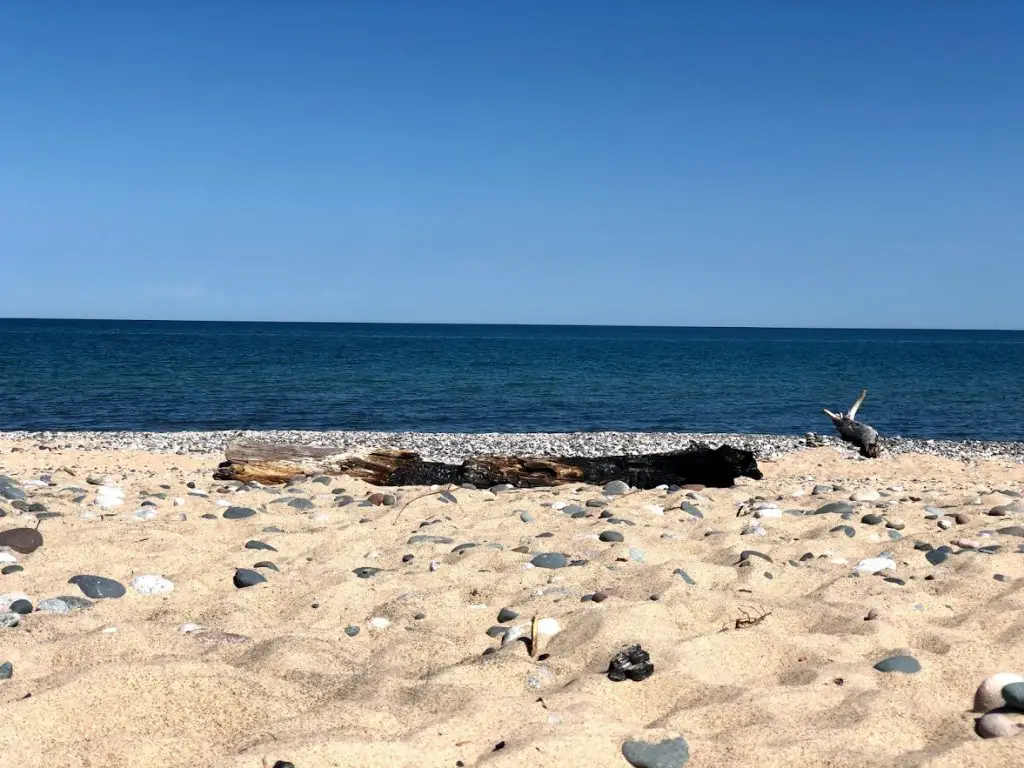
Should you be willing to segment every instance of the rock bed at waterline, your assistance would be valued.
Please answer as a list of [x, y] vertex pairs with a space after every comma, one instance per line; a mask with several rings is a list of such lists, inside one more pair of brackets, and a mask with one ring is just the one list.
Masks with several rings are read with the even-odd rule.
[[[276, 431], [139, 432], [0, 432], [0, 441], [9, 440], [28, 443], [44, 450], [138, 450], [175, 453], [221, 453], [230, 442], [275, 442], [320, 445], [346, 451], [371, 447], [408, 449], [419, 452], [428, 461], [459, 462], [470, 456], [488, 455], [587, 456], [644, 454], [677, 450], [695, 441], [718, 445], [725, 443], [754, 452], [759, 459], [771, 459], [817, 445], [835, 447], [855, 458], [856, 453], [833, 434], [809, 434], [804, 436], [710, 433], [593, 432], [561, 433], [400, 433], [353, 431]], [[915, 453], [961, 460], [997, 458], [1024, 463], [1024, 442], [1001, 442], [929, 440], [883, 436], [885, 456]]]
[[787, 454], [766, 466], [766, 478], [727, 489], [630, 489], [622, 483], [549, 489], [376, 488], [348, 478], [311, 477], [288, 487], [263, 488], [210, 480], [218, 456], [38, 449], [23, 441], [0, 444], [0, 544], [0, 627], [0, 755], [25, 767], [86, 764], [98, 755], [94, 735], [101, 732], [104, 768], [208, 765], [226, 768], [360, 766], [611, 766], [836, 765], [990, 766], [1019, 759], [1022, 692], [1010, 686], [1024, 669], [1019, 589], [1024, 575], [1024, 466], [997, 461], [964, 462], [906, 454], [865, 462], [828, 447]]

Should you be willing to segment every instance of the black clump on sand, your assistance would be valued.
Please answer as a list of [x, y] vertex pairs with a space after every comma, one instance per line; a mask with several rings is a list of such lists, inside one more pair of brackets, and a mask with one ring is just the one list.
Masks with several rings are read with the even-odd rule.
[[610, 663], [607, 674], [610, 680], [618, 682], [628, 679], [639, 682], [652, 675], [654, 671], [654, 666], [648, 653], [639, 645], [634, 645], [617, 654]]

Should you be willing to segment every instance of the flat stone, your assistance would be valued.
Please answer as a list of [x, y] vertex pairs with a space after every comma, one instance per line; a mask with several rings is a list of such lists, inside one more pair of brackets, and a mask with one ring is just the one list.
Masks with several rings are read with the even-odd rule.
[[250, 518], [257, 514], [256, 510], [246, 507], [233, 506], [226, 509], [223, 514], [223, 518], [233, 520]]
[[527, 511], [520, 511], [519, 514], [520, 520], [525, 523], [529, 523], [533, 522], [535, 518], [532, 514]]
[[855, 537], [856, 533], [855, 529], [848, 525], [839, 525], [830, 529], [830, 533], [834, 533], [841, 532], [847, 537], [851, 538]]
[[869, 502], [878, 501], [881, 497], [879, 492], [872, 490], [857, 492], [851, 495], [850, 500], [856, 502]]
[[658, 742], [627, 741], [622, 744], [621, 750], [623, 756], [629, 764], [635, 768], [681, 768], [689, 761], [689, 747], [683, 736]]
[[896, 565], [895, 561], [887, 557], [876, 557], [862, 560], [856, 565], [854, 569], [856, 573], [863, 575], [868, 575], [887, 570], [895, 569]]
[[0, 680], [8, 680], [12, 679], [13, 675], [13, 665], [10, 661], [0, 664]]
[[449, 537], [418, 534], [410, 537], [406, 544], [410, 545], [425, 544], [450, 545], [455, 543], [454, 539]]
[[861, 523], [867, 525], [872, 525], [870, 526], [878, 525], [884, 523], [884, 518], [879, 515], [875, 514], [866, 514], [861, 519]]
[[143, 574], [133, 578], [129, 585], [139, 594], [145, 596], [153, 596], [170, 593], [174, 588], [174, 583], [158, 574]]
[[0, 628], [7, 629], [11, 629], [17, 627], [21, 621], [21, 615], [13, 612], [0, 612]]
[[833, 487], [830, 485], [819, 484], [814, 486], [811, 492], [813, 496], [828, 494], [833, 492]]
[[914, 674], [921, 671], [921, 665], [914, 657], [906, 655], [898, 655], [880, 661], [872, 666], [876, 670], [884, 673], [897, 672], [908, 674]]
[[940, 565], [947, 560], [949, 556], [948, 552], [940, 548], [926, 552], [925, 554], [926, 560], [934, 566]]
[[261, 583], [265, 583], [267, 580], [263, 575], [253, 570], [241, 568], [237, 568], [234, 573], [233, 580], [235, 587], [240, 589], [253, 586]]
[[344, 633], [349, 637], [354, 637], [358, 635], [360, 631], [359, 627], [354, 625], [350, 625], [345, 628]]
[[532, 565], [539, 568], [552, 569], [558, 569], [563, 568], [569, 565], [568, 557], [561, 553], [543, 553], [537, 555], [530, 561]]
[[680, 506], [681, 510], [695, 518], [699, 519], [703, 519], [703, 514], [699, 508], [689, 502], [683, 502]]
[[591, 499], [586, 502], [586, 506], [592, 508], [602, 508], [607, 507], [608, 503], [607, 500], [601, 499]]
[[309, 510], [315, 508], [315, 504], [308, 499], [302, 498], [296, 498], [288, 502], [287, 506], [299, 510]]
[[768, 562], [774, 562], [772, 558], [768, 555], [755, 550], [743, 550], [740, 554], [739, 559], [741, 563], [748, 560], [752, 557], [760, 558]]
[[610, 530], [609, 531], [605, 531], [599, 534], [599, 540], [606, 543], [619, 543], [624, 542], [624, 535], [616, 531]]
[[15, 564], [4, 566], [0, 571], [0, 575], [9, 575], [20, 572], [24, 571], [23, 566]]
[[8, 548], [21, 554], [30, 554], [43, 545], [43, 538], [41, 533], [33, 528], [19, 527], [0, 532], [0, 548]]
[[368, 579], [373, 577], [382, 572], [382, 568], [366, 567], [360, 567], [353, 570], [353, 572], [359, 579]]
[[813, 514], [852, 514], [854, 510], [851, 504], [845, 501], [836, 501], [825, 505], [817, 509]]
[[36, 611], [46, 613], [65, 614], [93, 607], [93, 602], [87, 599], [77, 596], [59, 596], [59, 597], [47, 599], [39, 602], [36, 607]]
[[681, 569], [676, 569], [672, 574], [678, 576], [681, 578], [688, 584], [692, 586], [696, 586], [696, 582], [685, 570]]
[[1020, 537], [1024, 537], [1024, 527], [1020, 526], [1010, 526], [996, 529], [996, 533], [1004, 535]]
[[77, 585], [86, 597], [93, 599], [116, 599], [124, 596], [126, 590], [122, 584], [110, 578], [93, 575], [75, 575], [69, 579], [68, 583]]

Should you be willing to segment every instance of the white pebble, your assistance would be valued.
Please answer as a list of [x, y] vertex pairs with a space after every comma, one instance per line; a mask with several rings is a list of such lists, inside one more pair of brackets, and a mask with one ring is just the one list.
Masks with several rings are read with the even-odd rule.
[[113, 634], [118, 632], [117, 627], [110, 626], [105, 628], [101, 630], [102, 633], [107, 634]]
[[145, 574], [134, 577], [130, 583], [133, 589], [141, 595], [146, 596], [151, 596], [168, 593], [174, 590], [174, 584], [169, 580], [157, 574]]
[[558, 621], [554, 618], [544, 618], [537, 621], [537, 633], [549, 637], [553, 637], [562, 631], [562, 628]]
[[373, 628], [379, 630], [387, 629], [391, 624], [390, 620], [384, 617], [374, 617], [369, 620], [369, 625]]
[[0, 564], [13, 564], [18, 562], [14, 555], [7, 552], [0, 551]]
[[953, 521], [943, 518], [938, 521], [938, 527], [941, 529], [946, 530], [950, 529], [953, 525]]
[[776, 507], [764, 507], [766, 508], [756, 509], [754, 513], [754, 517], [761, 519], [776, 519], [781, 518], [783, 514], [782, 510]]
[[664, 515], [664, 511], [663, 507], [656, 505], [651, 504], [649, 505], [645, 505], [644, 508], [645, 509], [653, 514], [658, 515]]
[[973, 711], [978, 713], [986, 712], [1004, 705], [1004, 701], [1001, 692], [1003, 687], [1011, 683], [1024, 682], [1024, 677], [1016, 673], [1008, 672], [1001, 672], [989, 676], [982, 681], [975, 693]]
[[182, 506], [186, 503], [184, 499], [180, 497], [177, 497], [173, 499], [173, 505], [176, 506]]
[[976, 722], [976, 733], [983, 738], [1014, 737], [1024, 733], [1024, 713], [1007, 708], [999, 708], [987, 713]]
[[157, 510], [151, 507], [144, 507], [134, 512], [134, 518], [145, 521], [154, 519], [158, 514]]
[[857, 492], [851, 495], [850, 500], [857, 502], [867, 502], [876, 501], [881, 498], [880, 494], [876, 491], [872, 490]]
[[434, 572], [438, 570], [440, 563], [438, 560], [431, 560], [429, 566], [430, 572]]
[[226, 500], [218, 499], [215, 503], [216, 506], [221, 507], [228, 507], [232, 506], [232, 503]]
[[203, 627], [197, 624], [193, 623], [185, 623], [179, 626], [178, 631], [183, 634], [190, 634], [195, 632], [202, 631]]
[[883, 557], [877, 557], [873, 558], [868, 558], [863, 560], [856, 565], [854, 569], [858, 574], [872, 574], [887, 570], [896, 568], [896, 564], [893, 560]]
[[551, 503], [551, 508], [555, 510], [561, 510], [566, 506], [566, 502], [562, 501], [556, 501]]

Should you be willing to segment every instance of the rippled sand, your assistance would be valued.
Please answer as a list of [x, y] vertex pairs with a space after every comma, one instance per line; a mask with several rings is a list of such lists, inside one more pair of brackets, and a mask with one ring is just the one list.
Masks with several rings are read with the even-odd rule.
[[[0, 577], [0, 594], [23, 592], [33, 600], [81, 593], [66, 581], [77, 573], [107, 576], [127, 585], [139, 574], [161, 574], [176, 585], [168, 595], [143, 597], [134, 591], [72, 615], [31, 614], [14, 629], [0, 629], [0, 660], [13, 662], [13, 679], [0, 682], [0, 766], [246, 767], [288, 759], [298, 768], [337, 766], [624, 766], [623, 740], [683, 734], [690, 744], [690, 766], [957, 766], [1021, 764], [1021, 742], [978, 739], [969, 710], [976, 685], [992, 671], [1024, 671], [1024, 555], [1016, 552], [1024, 538], [983, 532], [1023, 523], [1024, 512], [997, 519], [984, 513], [1015, 498], [991, 492], [1024, 488], [1023, 465], [991, 460], [969, 464], [931, 456], [905, 455], [877, 461], [854, 461], [832, 448], [808, 450], [761, 463], [766, 479], [730, 489], [707, 489], [691, 500], [703, 519], [676, 509], [686, 494], [654, 490], [607, 498], [595, 487], [500, 493], [455, 489], [456, 505], [417, 489], [397, 489], [397, 506], [359, 506], [376, 488], [345, 478], [299, 488], [315, 509], [299, 511], [262, 489], [222, 494], [210, 478], [220, 456], [35, 450], [29, 443], [0, 442], [0, 472], [23, 482], [53, 472], [56, 486], [26, 489], [30, 500], [62, 515], [42, 521], [43, 548], [17, 558], [25, 571]], [[739, 504], [758, 496], [803, 511], [867, 490], [886, 491], [887, 511], [863, 502], [848, 522], [834, 514], [763, 519], [766, 536], [739, 534], [754, 518], [736, 515]], [[555, 616], [563, 629], [533, 659], [525, 642], [501, 643], [486, 633], [504, 606], [520, 614], [509, 626]], [[616, 651], [637, 642], [650, 652], [656, 672], [643, 682], [610, 682], [603, 673]], [[1003, 547], [995, 555], [966, 551], [935, 567], [913, 543], [945, 544], [964, 539]], [[127, 494], [124, 506], [103, 511], [85, 477], [108, 474]], [[851, 576], [858, 561], [890, 551], [903, 586], [876, 576]], [[550, 503], [584, 504], [597, 498], [633, 526], [600, 520], [601, 507], [583, 507], [591, 516], [575, 520]], [[871, 665], [901, 652], [921, 661], [919, 675], [879, 674]], [[236, 590], [233, 570], [269, 559], [266, 584]], [[540, 552], [561, 552], [587, 564], [555, 570], [525, 567]], [[891, 541], [885, 528], [859, 522], [869, 511], [904, 519], [903, 539]], [[969, 516], [946, 531], [924, 516], [929, 503]], [[134, 518], [143, 492], [166, 492], [152, 521]], [[223, 520], [218, 500], [260, 511], [244, 520]], [[0, 529], [35, 524], [4, 501]], [[454, 544], [406, 543], [414, 533], [448, 537]], [[841, 483], [847, 490], [811, 497], [814, 484]], [[596, 536], [607, 529], [623, 533], [624, 543], [601, 543]], [[277, 552], [245, 549], [248, 540], [266, 541]], [[86, 488], [86, 500], [76, 504], [66, 486]], [[352, 572], [363, 566], [384, 569], [365, 580]], [[210, 492], [209, 498], [188, 495], [187, 481]], [[772, 561], [750, 556], [738, 567], [742, 550], [758, 550]], [[766, 618], [736, 630], [743, 613]], [[335, 507], [341, 486], [356, 502]], [[853, 526], [854, 538], [830, 530], [841, 523]], [[600, 603], [580, 599], [597, 591], [609, 596]], [[480, 544], [453, 555], [456, 544]], [[187, 622], [205, 629], [182, 633]]]

